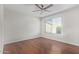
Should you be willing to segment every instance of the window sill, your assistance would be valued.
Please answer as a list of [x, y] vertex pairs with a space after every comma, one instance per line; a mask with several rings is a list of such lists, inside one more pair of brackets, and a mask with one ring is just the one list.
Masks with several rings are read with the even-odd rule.
[[48, 32], [50, 33], [46, 32], [46, 34], [48, 34], [58, 36], [63, 36], [65, 34], [60, 34], [52, 33]]

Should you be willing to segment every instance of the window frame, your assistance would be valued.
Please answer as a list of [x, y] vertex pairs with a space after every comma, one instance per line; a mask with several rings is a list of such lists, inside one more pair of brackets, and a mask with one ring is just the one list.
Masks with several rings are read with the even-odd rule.
[[[46, 29], [46, 24], [48, 19], [46, 19], [45, 24], [45, 33], [58, 35], [63, 35], [63, 32], [64, 28], [63, 30], [64, 26], [63, 21], [63, 17], [59, 16], [58, 17], [54, 17], [50, 18], [50, 19], [54, 18], [53, 19], [61, 17], [62, 19], [61, 23], [62, 21], [62, 28], [63, 26], [61, 34], [56, 33], [52, 33], [52, 29], [51, 27], [51, 32], [47, 32]], [[49, 24], [52, 26], [52, 24], [48, 23]]]

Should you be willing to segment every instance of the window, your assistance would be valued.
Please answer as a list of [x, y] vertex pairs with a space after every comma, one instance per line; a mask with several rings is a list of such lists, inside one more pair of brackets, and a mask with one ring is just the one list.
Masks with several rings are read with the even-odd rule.
[[62, 34], [63, 30], [62, 17], [58, 17], [56, 18], [50, 19], [46, 21], [46, 32], [50, 33], [61, 34]]

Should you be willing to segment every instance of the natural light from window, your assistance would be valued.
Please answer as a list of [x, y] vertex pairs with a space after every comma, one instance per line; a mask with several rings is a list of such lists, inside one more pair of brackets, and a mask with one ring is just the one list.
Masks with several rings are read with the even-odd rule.
[[49, 33], [62, 34], [63, 30], [62, 17], [55, 17], [57, 18], [53, 18], [46, 21], [46, 32]]

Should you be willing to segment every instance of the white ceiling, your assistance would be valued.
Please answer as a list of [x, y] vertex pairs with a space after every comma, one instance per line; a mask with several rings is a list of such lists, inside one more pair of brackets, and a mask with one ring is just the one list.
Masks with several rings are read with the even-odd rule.
[[5, 5], [7, 4], [4, 5], [6, 9], [14, 10], [15, 11], [28, 15], [38, 17], [44, 17], [58, 12], [69, 9], [70, 8], [77, 6], [78, 5], [70, 4], [55, 4], [51, 7], [46, 10], [48, 10], [51, 12], [45, 12], [41, 14], [39, 13], [41, 12], [32, 12], [32, 11], [40, 9], [38, 8], [33, 4], [24, 4], [26, 5], [22, 4], [9, 4]]

